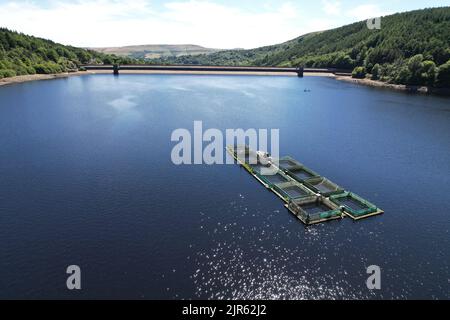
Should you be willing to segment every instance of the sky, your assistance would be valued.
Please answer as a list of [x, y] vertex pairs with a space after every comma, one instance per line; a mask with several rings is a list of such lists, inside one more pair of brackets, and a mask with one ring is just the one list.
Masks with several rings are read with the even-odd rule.
[[28, 34], [49, 39], [59, 43], [81, 47], [109, 47], [148, 44], [195, 44], [207, 47], [224, 49], [237, 48], [251, 48], [280, 43], [310, 32], [328, 29], [358, 21], [394, 13], [429, 7], [450, 6], [450, 0], [327, 0], [302, 1], [302, 0], [173, 0], [166, 1], [148, 0], [36, 0], [0, 0], [0, 26]]

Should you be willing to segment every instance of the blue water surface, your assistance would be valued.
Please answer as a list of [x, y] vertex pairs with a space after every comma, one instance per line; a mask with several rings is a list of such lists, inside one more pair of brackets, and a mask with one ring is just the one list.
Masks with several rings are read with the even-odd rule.
[[[91, 298], [186, 299], [211, 298], [258, 299], [449, 298], [450, 236], [449, 200], [450, 168], [450, 99], [441, 97], [409, 94], [361, 86], [320, 77], [178, 75], [92, 75], [0, 87], [0, 298]], [[195, 120], [202, 121], [204, 129], [255, 128], [280, 129], [280, 154], [292, 156], [329, 179], [369, 200], [384, 210], [386, 214], [356, 222], [348, 218], [307, 228], [283, 207], [283, 203], [237, 165], [174, 165], [171, 160], [171, 132], [178, 128], [192, 129]], [[82, 271], [82, 290], [70, 292], [66, 287], [66, 267], [78, 264]], [[366, 268], [371, 265], [381, 266], [382, 290], [368, 290]]]

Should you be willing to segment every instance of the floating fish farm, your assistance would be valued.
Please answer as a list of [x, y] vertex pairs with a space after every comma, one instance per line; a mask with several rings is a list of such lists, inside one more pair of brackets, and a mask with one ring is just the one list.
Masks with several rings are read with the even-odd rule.
[[384, 213], [380, 208], [357, 195], [344, 189], [335, 183], [322, 176], [291, 157], [286, 156], [274, 161], [265, 153], [252, 150], [247, 146], [227, 146], [227, 152], [255, 178], [268, 189], [274, 193], [285, 202], [285, 207], [305, 224], [309, 225], [346, 217], [357, 220]]

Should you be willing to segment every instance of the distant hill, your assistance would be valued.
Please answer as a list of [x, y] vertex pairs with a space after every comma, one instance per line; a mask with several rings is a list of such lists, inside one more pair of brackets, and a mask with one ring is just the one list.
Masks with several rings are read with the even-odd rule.
[[423, 85], [443, 87], [450, 87], [450, 7], [418, 10], [382, 17], [380, 30], [369, 30], [365, 21], [358, 22], [335, 29], [307, 34], [280, 44], [248, 50], [228, 50], [220, 51], [192, 45], [166, 45], [138, 46], [118, 48], [101, 48], [94, 50], [87, 50], [59, 44], [46, 40], [25, 35], [5, 29], [0, 29], [0, 77], [37, 73], [54, 73], [75, 70], [82, 64], [88, 63], [123, 64], [136, 63], [165, 64], [254, 66], [281, 66], [330, 67], [353, 70], [353, 76], [357, 78], [369, 77], [391, 83], [411, 85]]
[[153, 61], [154, 63], [179, 64], [222, 65], [289, 66], [322, 67], [331, 67], [354, 70], [354, 77], [365, 77], [368, 73], [372, 78], [394, 83], [407, 84], [450, 85], [449, 73], [450, 67], [450, 7], [418, 10], [381, 17], [381, 30], [368, 30], [365, 20], [338, 28], [321, 32], [311, 33], [281, 44], [248, 50], [228, 50], [206, 55], [188, 56], [165, 58]]
[[57, 73], [75, 71], [79, 69], [80, 65], [89, 63], [102, 64], [121, 63], [119, 64], [139, 63], [143, 62], [134, 59], [114, 56], [93, 51], [59, 44], [52, 41], [22, 34], [4, 28], [0, 28], [0, 78], [10, 77], [18, 75]]
[[[298, 42], [312, 37], [321, 32], [315, 32], [304, 35], [292, 40], [280, 44], [256, 48], [257, 49], [239, 49], [223, 50], [216, 52], [210, 53], [207, 55], [194, 55], [196, 56], [187, 55], [176, 57], [162, 57], [158, 59], [153, 59], [152, 63], [159, 64], [177, 64], [200, 65], [217, 65], [240, 66], [258, 65], [265, 66], [272, 66], [269, 64], [262, 64], [258, 61], [267, 56], [271, 56], [278, 53], [281, 53], [288, 50]], [[277, 67], [277, 64], [272, 65]]]
[[129, 57], [139, 59], [156, 59], [166, 57], [178, 57], [182, 56], [189, 55], [193, 56], [203, 54], [207, 55], [208, 54], [220, 51], [219, 49], [206, 48], [198, 45], [183, 44], [181, 45], [142, 45], [118, 47], [90, 48], [92, 50], [103, 53], [108, 54], [114, 54], [118, 56]]

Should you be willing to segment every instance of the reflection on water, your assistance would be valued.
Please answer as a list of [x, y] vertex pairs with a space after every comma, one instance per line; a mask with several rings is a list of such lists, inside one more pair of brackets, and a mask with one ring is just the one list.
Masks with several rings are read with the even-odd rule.
[[[208, 217], [202, 217], [201, 221], [202, 225], [209, 225], [208, 229], [202, 226], [201, 230], [207, 230], [212, 242], [210, 250], [196, 252], [194, 259], [198, 267], [192, 277], [196, 286], [196, 294], [198, 298], [222, 299], [345, 299], [368, 298], [373, 296], [370, 291], [356, 292], [348, 280], [347, 270], [335, 265], [330, 274], [322, 271], [331, 269], [327, 257], [333, 250], [339, 252], [341, 247], [335, 233], [328, 233], [319, 226], [305, 228], [299, 232], [291, 232], [290, 228], [275, 228], [271, 225], [271, 221], [275, 215], [287, 214], [286, 210], [275, 210], [268, 215], [264, 215], [264, 210], [257, 210], [250, 214], [248, 210], [245, 198], [241, 197], [238, 201], [232, 202], [225, 214], [235, 216], [237, 222], [240, 218], [250, 215], [256, 220], [260, 220], [256, 225], [246, 227], [234, 222], [223, 224], [219, 222], [216, 226], [210, 226]], [[317, 256], [310, 256], [311, 247], [318, 247], [322, 252]], [[286, 247], [285, 240], [298, 242], [298, 246]], [[332, 227], [339, 229], [340, 225], [336, 224]], [[300, 222], [289, 220], [290, 224]], [[363, 263], [365, 257], [358, 257]]]
[[132, 100], [136, 97], [132, 96], [123, 96], [125, 97], [118, 98], [111, 101], [108, 104], [115, 108], [118, 111], [125, 111], [131, 109], [136, 106], [137, 106], [137, 103]]

